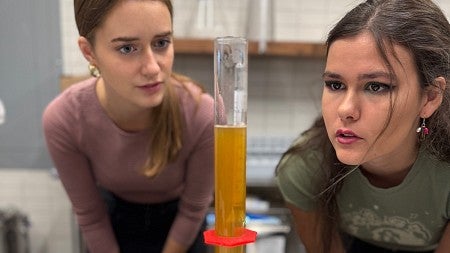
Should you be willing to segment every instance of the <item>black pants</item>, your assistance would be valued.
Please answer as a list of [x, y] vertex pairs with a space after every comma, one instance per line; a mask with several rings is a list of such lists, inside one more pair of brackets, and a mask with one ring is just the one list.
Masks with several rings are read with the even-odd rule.
[[357, 238], [349, 236], [343, 236], [345, 237], [344, 241], [349, 245], [347, 248], [346, 252], [349, 253], [431, 253], [434, 251], [423, 251], [419, 252], [415, 251], [396, 251], [383, 248], [379, 247], [363, 241]]
[[[178, 199], [164, 203], [152, 204], [145, 204], [131, 203], [121, 199], [112, 194], [105, 192], [105, 199], [107, 200], [111, 222], [121, 253], [161, 253], [172, 224], [178, 211]], [[205, 221], [203, 226], [200, 230], [195, 241], [187, 253], [207, 253], [206, 245], [203, 242], [203, 237], [202, 233], [207, 225]]]

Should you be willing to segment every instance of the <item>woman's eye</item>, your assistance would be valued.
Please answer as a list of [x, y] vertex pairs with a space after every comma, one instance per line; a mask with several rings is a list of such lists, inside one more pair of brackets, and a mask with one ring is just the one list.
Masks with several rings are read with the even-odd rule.
[[123, 54], [129, 54], [137, 50], [136, 49], [134, 46], [130, 45], [126, 45], [121, 47], [120, 46], [119, 51]]
[[383, 92], [391, 90], [391, 86], [389, 85], [377, 82], [372, 82], [367, 84], [366, 88], [369, 92], [376, 93]]
[[335, 91], [343, 89], [345, 86], [341, 82], [337, 81], [326, 81], [325, 84], [325, 86], [329, 88], [330, 90]]
[[162, 49], [168, 47], [168, 46], [171, 42], [171, 40], [169, 39], [159, 39], [161, 40], [157, 40], [154, 44], [154, 47], [160, 49]]

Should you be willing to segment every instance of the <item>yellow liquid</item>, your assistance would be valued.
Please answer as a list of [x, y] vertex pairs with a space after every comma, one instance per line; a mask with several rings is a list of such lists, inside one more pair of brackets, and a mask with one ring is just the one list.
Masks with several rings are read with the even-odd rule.
[[[222, 236], [234, 237], [242, 235], [245, 224], [245, 208], [246, 186], [246, 126], [241, 127], [229, 126], [215, 126], [215, 228], [217, 235]], [[228, 252], [240, 252], [238, 251], [225, 251]], [[236, 250], [243, 247], [235, 247]]]
[[242, 245], [243, 246], [229, 247], [215, 247], [215, 253], [244, 253], [244, 248], [246, 247]]

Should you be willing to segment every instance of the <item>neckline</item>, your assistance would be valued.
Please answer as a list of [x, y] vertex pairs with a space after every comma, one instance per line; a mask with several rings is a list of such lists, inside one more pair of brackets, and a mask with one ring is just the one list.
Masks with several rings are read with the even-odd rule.
[[99, 79], [94, 77], [92, 77], [92, 83], [89, 88], [90, 88], [89, 93], [91, 97], [92, 95], [93, 105], [98, 113], [98, 115], [102, 117], [102, 120], [104, 120], [108, 122], [108, 126], [109, 124], [114, 130], [122, 135], [127, 136], [132, 136], [145, 135], [150, 130], [132, 131], [126, 131], [119, 127], [108, 115], [105, 109], [101, 104], [100, 100], [97, 94], [96, 89], [97, 83]]
[[426, 151], [420, 148], [419, 147], [419, 151], [415, 161], [414, 162], [411, 168], [401, 183], [395, 186], [390, 187], [386, 188], [383, 188], [372, 185], [365, 175], [362, 173], [361, 168], [357, 168], [357, 174], [360, 179], [363, 183], [365, 185], [370, 189], [376, 192], [386, 193], [398, 191], [406, 187], [411, 183], [412, 183], [423, 167], [423, 163], [424, 159], [422, 158], [426, 155]]

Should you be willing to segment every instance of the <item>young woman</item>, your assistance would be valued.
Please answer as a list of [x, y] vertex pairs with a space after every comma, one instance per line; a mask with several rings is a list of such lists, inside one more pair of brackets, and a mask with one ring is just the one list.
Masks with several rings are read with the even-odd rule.
[[90, 253], [161, 252], [165, 253], [202, 252], [195, 249], [202, 243], [201, 230], [205, 215], [213, 197], [213, 125], [213, 98], [187, 78], [171, 73], [174, 56], [172, 21], [172, 5], [170, 0], [74, 0], [76, 22], [80, 36], [78, 43], [81, 51], [89, 63], [91, 73], [96, 76], [71, 86], [50, 103], [44, 112], [43, 121], [48, 148], [71, 203]]
[[308, 252], [449, 252], [450, 246], [450, 112], [448, 81], [450, 77], [450, 25], [440, 9], [430, 0], [367, 0], [356, 7], [343, 17], [330, 32], [327, 41], [327, 56], [323, 79], [322, 114], [312, 127], [303, 133], [284, 154], [277, 168], [277, 182], [295, 221], [297, 231]]

